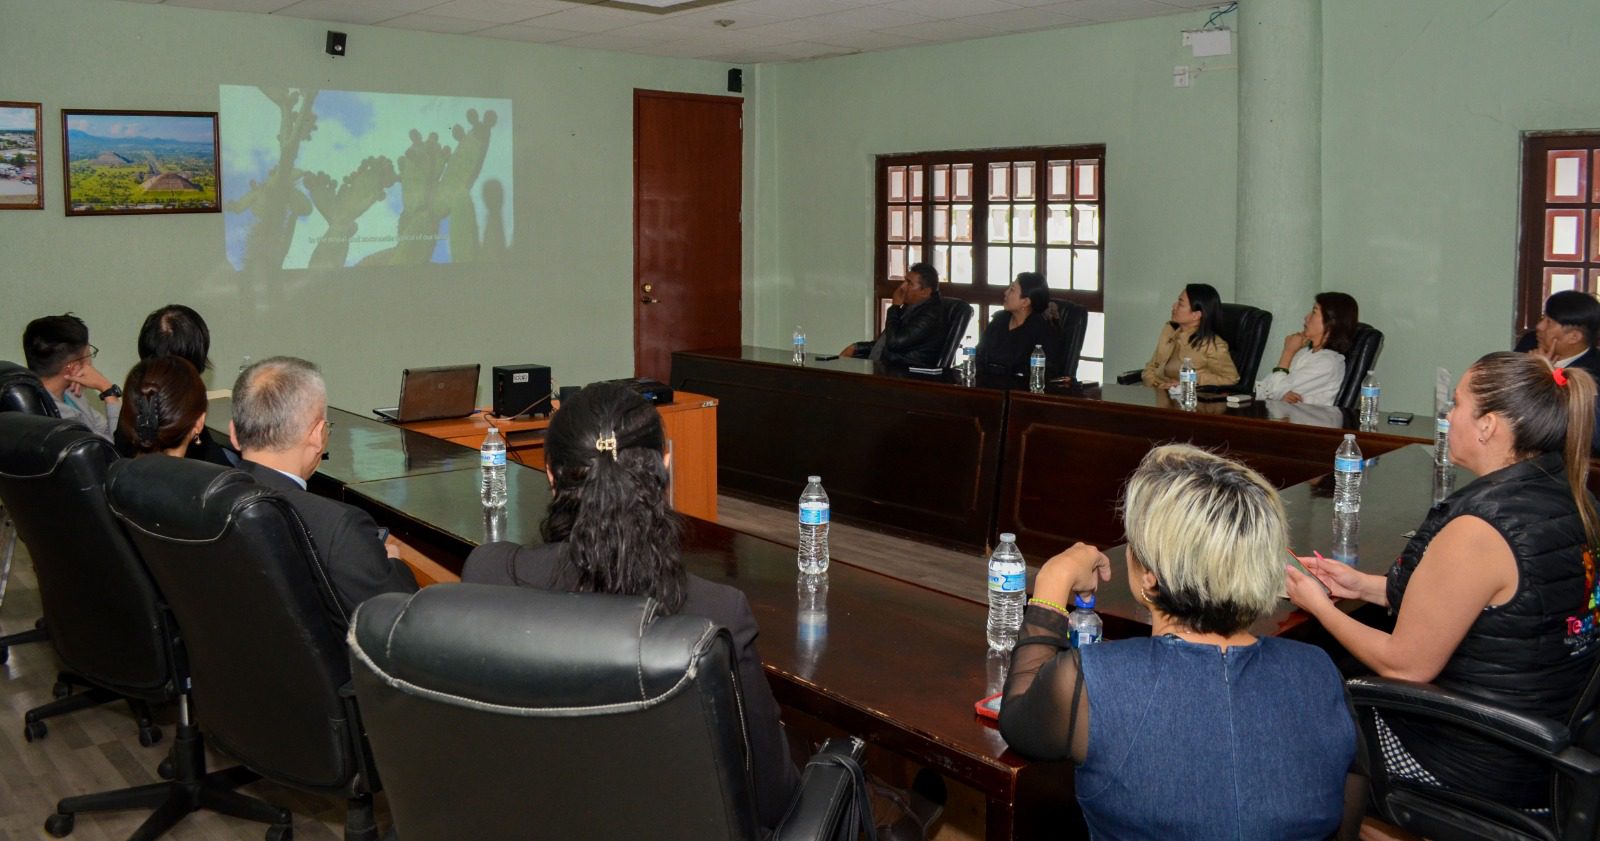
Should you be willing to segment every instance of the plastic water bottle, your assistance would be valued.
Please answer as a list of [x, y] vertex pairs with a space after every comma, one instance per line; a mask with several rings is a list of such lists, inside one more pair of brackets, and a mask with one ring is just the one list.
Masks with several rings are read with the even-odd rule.
[[798, 526], [799, 532], [797, 560], [799, 571], [806, 574], [821, 574], [827, 571], [829, 563], [828, 533], [830, 517], [830, 502], [818, 475], [807, 476], [807, 484], [799, 500]]
[[1332, 558], [1343, 563], [1354, 565], [1358, 560], [1359, 536], [1359, 516], [1355, 514], [1335, 514], [1333, 521], [1333, 546], [1331, 550]]
[[502, 508], [506, 503], [507, 497], [506, 474], [506, 444], [498, 429], [492, 425], [480, 448], [481, 484], [482, 504], [487, 508]]
[[1361, 484], [1364, 465], [1362, 456], [1354, 434], [1346, 433], [1335, 455], [1335, 474], [1334, 509], [1336, 514], [1353, 514], [1359, 512]]
[[1096, 603], [1096, 597], [1093, 593], [1086, 595], [1078, 594], [1074, 595], [1074, 609], [1068, 616], [1069, 637], [1072, 647], [1079, 648], [1100, 642], [1103, 635], [1103, 621], [1093, 609]]
[[1037, 344], [1029, 357], [1029, 390], [1034, 393], [1043, 392], [1045, 384], [1046, 355], [1041, 345]]
[[1369, 370], [1360, 387], [1359, 412], [1359, 428], [1364, 431], [1373, 431], [1377, 430], [1381, 389], [1374, 371]]
[[828, 578], [825, 574], [819, 575], [801, 573], [797, 580], [797, 646], [803, 671], [814, 669], [818, 657], [826, 647], [828, 616], [827, 600], [828, 596]]
[[1190, 357], [1183, 357], [1179, 373], [1179, 401], [1182, 408], [1186, 410], [1191, 410], [1195, 408], [1197, 403], [1197, 372]]
[[1448, 403], [1440, 409], [1436, 419], [1436, 428], [1434, 461], [1436, 468], [1450, 468], [1449, 447], [1449, 435], [1450, 427], [1449, 412], [1452, 405]]
[[1451, 495], [1455, 489], [1455, 469], [1447, 464], [1442, 466], [1435, 465], [1433, 472], [1432, 502], [1437, 505]]
[[990, 650], [1007, 652], [1013, 648], [1021, 625], [1026, 598], [1026, 565], [1012, 533], [1000, 534], [1000, 542], [989, 559], [988, 574], [988, 588], [989, 610], [987, 625], [987, 639]]
[[960, 378], [963, 386], [970, 387], [975, 386], [976, 366], [976, 347], [969, 344], [962, 347], [962, 355], [960, 371]]
[[793, 363], [799, 365], [803, 365], [805, 361], [806, 336], [802, 328], [797, 325], [793, 335]]

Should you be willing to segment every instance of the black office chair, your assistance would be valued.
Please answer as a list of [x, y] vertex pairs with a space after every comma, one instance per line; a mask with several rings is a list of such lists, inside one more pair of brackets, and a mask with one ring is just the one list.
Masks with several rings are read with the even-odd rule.
[[[1595, 671], [1573, 713], [1564, 721], [1520, 715], [1436, 686], [1374, 677], [1352, 679], [1347, 683], [1365, 738], [1374, 813], [1384, 821], [1424, 837], [1470, 841], [1592, 841], [1600, 830], [1600, 699], [1600, 670]], [[1481, 739], [1510, 747], [1546, 762], [1553, 774], [1552, 807], [1546, 814], [1536, 814], [1500, 805], [1464, 792], [1389, 777], [1378, 738], [1375, 713], [1387, 719], [1426, 720], [1459, 728], [1463, 738]]]
[[1248, 392], [1253, 390], [1260, 364], [1270, 332], [1273, 317], [1270, 312], [1253, 306], [1233, 303], [1220, 304], [1217, 334], [1228, 343], [1230, 355], [1240, 378], [1237, 387], [1239, 391]]
[[[54, 401], [31, 370], [10, 361], [0, 361], [0, 413], [13, 412], [44, 417], [59, 418], [59, 413]], [[3, 605], [17, 538], [16, 530], [7, 511], [0, 504], [0, 605]], [[6, 636], [0, 636], [0, 665], [8, 661], [10, 646], [49, 639], [42, 617], [36, 621], [33, 629]]]
[[[376, 596], [358, 608], [350, 637], [351, 670], [400, 837], [437, 841], [509, 841], [531, 837], [602, 839], [758, 839], [758, 831], [739, 684], [729, 634], [706, 619], [684, 615], [656, 617], [657, 603], [643, 597], [566, 593], [505, 586], [446, 584], [414, 593]], [[806, 769], [800, 793], [772, 839], [854, 839], [866, 804], [852, 799], [858, 795], [860, 742], [832, 739]]]
[[1061, 369], [1057, 376], [1071, 377], [1076, 381], [1079, 362], [1087, 331], [1088, 311], [1085, 307], [1062, 299], [1054, 299], [1050, 302], [1056, 307], [1057, 321], [1056, 325], [1057, 345], [1056, 350], [1059, 359], [1063, 360]]
[[[345, 841], [374, 841], [378, 836], [373, 818], [372, 795], [377, 789], [349, 682], [349, 665], [342, 634], [328, 621], [327, 612], [338, 605], [319, 557], [297, 514], [286, 501], [242, 472], [195, 460], [150, 457], [119, 462], [111, 469], [106, 489], [112, 511], [123, 521], [182, 630], [198, 724], [215, 746], [249, 766], [209, 775], [239, 785], [261, 776], [287, 786], [347, 797]], [[272, 823], [268, 840], [290, 837], [289, 813], [259, 801], [235, 804], [239, 816]], [[77, 804], [68, 799], [58, 811], [70, 814]]]
[[945, 340], [936, 367], [947, 368], [953, 367], [968, 325], [973, 316], [973, 307], [965, 302], [957, 299], [941, 296], [941, 305], [945, 320], [946, 328]]
[[[110, 444], [75, 421], [0, 411], [0, 497], [19, 536], [28, 547], [37, 576], [40, 599], [51, 629], [49, 638], [67, 671], [60, 673], [55, 688], [56, 700], [26, 712], [24, 735], [29, 742], [47, 735], [45, 719], [119, 699], [127, 699], [136, 717], [141, 745], [155, 744], [162, 732], [151, 720], [148, 704], [170, 701], [178, 694], [166, 642], [164, 615], [157, 592], [124, 531], [107, 509], [103, 483], [109, 466], [118, 459]], [[88, 690], [72, 694], [79, 685]]]
[[1345, 354], [1345, 366], [1344, 377], [1336, 399], [1335, 405], [1343, 409], [1354, 409], [1359, 395], [1360, 386], [1368, 371], [1375, 368], [1384, 343], [1384, 333], [1365, 323], [1358, 323], [1349, 353]]

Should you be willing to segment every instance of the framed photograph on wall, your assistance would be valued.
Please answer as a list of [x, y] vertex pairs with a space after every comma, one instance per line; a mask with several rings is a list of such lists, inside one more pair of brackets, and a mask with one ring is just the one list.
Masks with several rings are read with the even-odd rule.
[[216, 112], [62, 110], [64, 203], [67, 216], [168, 213], [220, 213], [220, 170]]
[[44, 200], [42, 181], [43, 167], [41, 125], [41, 103], [0, 101], [0, 209], [42, 209]]

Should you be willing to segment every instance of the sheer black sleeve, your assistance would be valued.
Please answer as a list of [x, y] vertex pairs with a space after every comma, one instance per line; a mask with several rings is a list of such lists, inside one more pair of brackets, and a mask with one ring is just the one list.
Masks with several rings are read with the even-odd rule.
[[1067, 617], [1059, 612], [1039, 606], [1028, 606], [1026, 611], [1006, 683], [999, 721], [1001, 733], [1012, 749], [1031, 758], [1046, 760], [1072, 759], [1080, 764], [1085, 760], [1089, 729], [1089, 705], [1084, 692], [1079, 652], [1071, 648]]

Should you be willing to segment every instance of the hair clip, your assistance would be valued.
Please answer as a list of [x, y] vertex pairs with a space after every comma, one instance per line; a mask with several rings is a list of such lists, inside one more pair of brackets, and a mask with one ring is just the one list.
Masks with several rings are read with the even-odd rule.
[[1568, 380], [1563, 367], [1555, 367], [1553, 370], [1553, 376], [1555, 381], [1559, 387], [1566, 387], [1568, 384]]
[[596, 439], [595, 444], [597, 451], [602, 452], [609, 452], [614, 462], [617, 458], [617, 439], [614, 432], [601, 436]]

